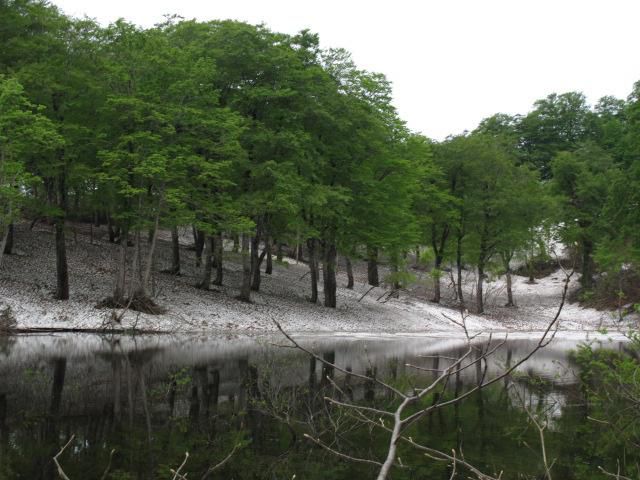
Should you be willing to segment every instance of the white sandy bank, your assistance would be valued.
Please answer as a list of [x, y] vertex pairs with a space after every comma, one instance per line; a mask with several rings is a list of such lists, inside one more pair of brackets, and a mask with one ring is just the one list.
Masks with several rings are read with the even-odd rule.
[[[461, 314], [455, 310], [430, 303], [410, 292], [403, 292], [398, 299], [378, 300], [385, 288], [376, 288], [360, 299], [369, 290], [363, 265], [356, 265], [356, 287], [352, 290], [345, 289], [346, 275], [341, 268], [338, 274], [338, 309], [331, 309], [309, 303], [306, 299], [310, 289], [307, 265], [289, 260], [286, 265], [274, 265], [273, 275], [264, 275], [260, 293], [254, 293], [254, 303], [248, 304], [235, 300], [240, 282], [240, 267], [234, 254], [226, 252], [224, 286], [204, 291], [193, 288], [200, 273], [194, 266], [194, 253], [183, 247], [182, 252], [183, 275], [156, 274], [156, 302], [169, 309], [166, 314], [156, 316], [127, 311], [118, 328], [169, 332], [215, 331], [262, 332], [274, 330], [274, 318], [286, 329], [293, 332], [316, 332], [425, 333], [460, 330], [446, 316], [459, 320]], [[22, 224], [17, 230], [15, 245], [18, 254], [5, 257], [0, 272], [0, 304], [10, 306], [19, 328], [98, 329], [110, 326], [111, 311], [95, 309], [96, 303], [111, 294], [117, 247], [105, 241], [103, 230], [95, 230], [92, 244], [85, 228], [75, 236], [70, 234], [68, 240], [71, 299], [67, 301], [53, 301], [52, 294], [55, 284], [55, 260], [53, 236], [48, 226], [38, 226], [32, 231]], [[468, 315], [467, 322], [468, 328], [475, 331], [523, 331], [543, 329], [554, 316], [558, 306], [563, 286], [563, 276], [560, 271], [530, 286], [523, 277], [514, 277], [514, 292], [517, 308], [505, 308], [501, 279], [490, 284], [486, 315]], [[560, 319], [560, 330], [578, 331], [620, 327], [615, 315], [570, 304], [564, 306]], [[160, 241], [157, 269], [167, 268], [169, 260], [169, 243]], [[443, 297], [450, 295], [443, 281]], [[469, 286], [473, 281], [473, 275], [468, 275]], [[572, 280], [572, 288], [576, 287], [576, 279]]]

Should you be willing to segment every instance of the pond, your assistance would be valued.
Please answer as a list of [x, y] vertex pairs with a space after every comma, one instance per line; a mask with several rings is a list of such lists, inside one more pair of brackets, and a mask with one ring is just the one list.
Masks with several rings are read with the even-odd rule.
[[[263, 479], [308, 479], [375, 478], [377, 466], [343, 459], [307, 439], [306, 433], [329, 447], [352, 457], [382, 461], [388, 445], [388, 431], [373, 424], [384, 422], [375, 415], [331, 404], [325, 397], [382, 410], [393, 410], [398, 401], [379, 384], [356, 376], [360, 374], [385, 380], [404, 392], [428, 384], [467, 349], [461, 336], [341, 336], [295, 335], [300, 344], [337, 366], [332, 368], [294, 348], [280, 334], [254, 337], [228, 335], [116, 336], [78, 334], [0, 336], [0, 479], [58, 479], [53, 457], [74, 436], [58, 460], [69, 479], [179, 479], [173, 472], [186, 460], [180, 472], [188, 478]], [[597, 478], [601, 458], [593, 457], [579, 438], [589, 421], [578, 376], [578, 367], [570, 353], [587, 341], [599, 348], [625, 349], [625, 338], [596, 335], [559, 336], [506, 378], [456, 404], [433, 410], [406, 433], [419, 443], [447, 452], [462, 451], [466, 460], [488, 474], [503, 472], [502, 479], [543, 478], [544, 471], [538, 431], [529, 419], [532, 415], [546, 425], [546, 454], [553, 462], [554, 478]], [[487, 360], [463, 369], [446, 382], [447, 387], [424, 399], [424, 406], [454, 396], [496, 376], [530, 352], [540, 335], [532, 333], [490, 343], [496, 350]], [[403, 443], [391, 478], [451, 478], [451, 465], [431, 458]], [[475, 343], [484, 349], [488, 338], [478, 338]], [[459, 471], [456, 478], [467, 478], [470, 473]]]

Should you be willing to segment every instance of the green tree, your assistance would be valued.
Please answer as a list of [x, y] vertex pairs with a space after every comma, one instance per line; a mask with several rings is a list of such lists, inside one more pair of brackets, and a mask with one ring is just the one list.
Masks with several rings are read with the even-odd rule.
[[487, 136], [473, 136], [468, 138], [469, 143], [467, 163], [468, 179], [465, 185], [465, 218], [467, 233], [465, 240], [465, 247], [467, 251], [467, 257], [477, 269], [476, 302], [477, 313], [484, 313], [484, 279], [489, 262], [496, 253], [502, 237], [508, 228], [510, 203], [513, 184], [516, 174], [513, 159], [497, 142]]
[[581, 259], [581, 286], [586, 290], [592, 289], [594, 285], [593, 280], [594, 270], [593, 253], [603, 225], [607, 221], [603, 216], [603, 210], [608, 194], [609, 186], [616, 177], [616, 169], [610, 155], [600, 147], [592, 143], [585, 143], [574, 152], [560, 152], [552, 161], [553, 183], [554, 190], [561, 195], [562, 223], [559, 231], [566, 245], [576, 245]]
[[594, 122], [594, 117], [587, 104], [586, 98], [582, 93], [574, 92], [559, 94], [553, 94], [535, 102], [534, 109], [521, 119], [517, 124], [517, 130], [520, 136], [520, 152], [522, 160], [530, 163], [538, 169], [543, 179], [548, 179], [552, 176], [551, 161], [559, 151], [570, 151], [576, 148], [579, 144], [592, 136], [595, 127]]
[[35, 106], [27, 100], [22, 86], [16, 79], [0, 76], [0, 236], [0, 265], [12, 224], [20, 216], [22, 207], [28, 199], [27, 195], [33, 185], [38, 179], [29, 173], [26, 167], [27, 160], [38, 154], [46, 154], [56, 149], [63, 143], [51, 121], [40, 113], [42, 109]]

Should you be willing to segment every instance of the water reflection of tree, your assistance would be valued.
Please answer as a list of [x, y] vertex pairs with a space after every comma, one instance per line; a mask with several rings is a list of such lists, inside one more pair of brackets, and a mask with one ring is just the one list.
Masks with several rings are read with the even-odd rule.
[[[418, 370], [436, 372], [437, 378], [425, 384], [408, 389], [381, 381], [374, 370], [367, 370], [366, 374], [357, 376], [365, 381], [368, 386], [376, 385], [398, 398], [394, 405], [383, 407], [372, 407], [373, 399], [372, 388], [368, 388], [364, 404], [346, 403], [329, 396], [327, 400], [338, 409], [343, 409], [372, 427], [379, 428], [388, 433], [389, 440], [383, 461], [375, 460], [375, 455], [357, 456], [334, 446], [336, 437], [307, 436], [315, 445], [339, 457], [353, 462], [379, 466], [377, 480], [385, 480], [393, 467], [405, 468], [398, 456], [399, 444], [404, 442], [416, 448], [435, 460], [451, 463], [453, 477], [457, 467], [464, 468], [480, 479], [494, 480], [502, 477], [502, 473], [486, 474], [465, 460], [462, 450], [453, 450], [451, 454], [416, 442], [408, 433], [421, 420], [426, 417], [430, 421], [434, 412], [459, 403], [472, 396], [476, 398], [481, 450], [485, 447], [485, 424], [483, 390], [509, 376], [537, 352], [549, 344], [556, 333], [552, 330], [557, 323], [565, 301], [570, 280], [574, 272], [566, 272], [560, 305], [554, 317], [533, 349], [522, 358], [493, 378], [487, 380], [488, 360], [505, 342], [499, 343], [497, 347], [492, 346], [491, 338], [484, 344], [474, 344], [475, 335], [470, 335], [466, 322], [467, 315], [462, 311], [460, 321], [447, 317], [461, 328], [466, 339], [465, 351], [460, 357], [450, 359], [449, 365], [438, 368], [427, 369], [414, 365], [410, 366]], [[446, 398], [444, 394], [452, 377], [471, 367], [476, 367], [476, 385], [465, 392]], [[275, 325], [293, 346], [323, 364], [347, 374], [352, 374], [321, 357], [310, 349], [304, 347], [282, 328], [274, 318]], [[550, 470], [545, 463], [547, 478]]]
[[[125, 347], [115, 341], [110, 348], [103, 349], [93, 376], [68, 357], [63, 378], [58, 364], [58, 381], [54, 381], [57, 358], [48, 361], [46, 403], [40, 410], [50, 419], [58, 397], [57, 435], [46, 452], [33, 450], [32, 458], [48, 459], [73, 432], [77, 435], [71, 447], [60, 458], [72, 479], [99, 478], [108, 462], [111, 448], [117, 448], [112, 471], [129, 478], [155, 478], [182, 463], [188, 450], [190, 455], [182, 471], [190, 473], [188, 478], [198, 478], [233, 451], [232, 459], [223, 465], [221, 475], [231, 478], [290, 478], [295, 472], [298, 478], [368, 478], [374, 474], [372, 464], [353, 465], [328, 460], [324, 449], [311, 449], [303, 434], [318, 438], [338, 451], [373, 460], [381, 456], [387, 446], [387, 430], [371, 423], [377, 417], [354, 414], [331, 405], [327, 398], [341, 402], [350, 402], [381, 411], [397, 408], [397, 401], [378, 381], [387, 382], [404, 391], [439, 378], [440, 374], [466, 353], [464, 349], [451, 349], [427, 358], [396, 356], [365, 363], [334, 348], [323, 348], [311, 359], [291, 350], [237, 355], [223, 362], [215, 356], [188, 364], [155, 366], [160, 350]], [[489, 375], [486, 363], [470, 363], [483, 355], [474, 354], [466, 368], [453, 370], [446, 388], [427, 397], [420, 406], [431, 410], [407, 432], [418, 445], [438, 441], [443, 448], [463, 449], [469, 462], [493, 471], [490, 461], [499, 447], [514, 453], [518, 443], [508, 430], [527, 422], [524, 412], [515, 408], [513, 400], [506, 391], [507, 385], [518, 386], [535, 403], [548, 395], [545, 384], [539, 389], [528, 376], [511, 374], [494, 383], [495, 388], [471, 395], [468, 402], [439, 406], [485, 383]], [[414, 452], [409, 443], [399, 446], [399, 457], [407, 468], [396, 471], [393, 478], [450, 478], [446, 463], [425, 463], [424, 451]], [[11, 435], [23, 449], [37, 435], [15, 422]], [[531, 465], [516, 463], [515, 455], [500, 460], [514, 471], [533, 473]], [[18, 469], [29, 478], [41, 478], [23, 465]], [[507, 350], [507, 369], [518, 362]], [[529, 445], [535, 445], [529, 430], [523, 434]], [[501, 425], [506, 415], [512, 415], [514, 424]], [[426, 371], [406, 367], [410, 361]], [[17, 452], [9, 452], [14, 465]], [[549, 448], [558, 449], [553, 440]]]
[[3, 355], [8, 358], [11, 354], [12, 349], [16, 342], [16, 338], [13, 336], [0, 333], [0, 355]]

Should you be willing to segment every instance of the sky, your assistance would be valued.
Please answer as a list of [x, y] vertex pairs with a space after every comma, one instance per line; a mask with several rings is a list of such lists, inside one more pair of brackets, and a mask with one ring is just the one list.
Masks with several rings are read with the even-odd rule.
[[411, 129], [437, 140], [475, 128], [482, 119], [499, 112], [512, 114], [529, 112], [534, 101], [554, 92], [582, 91], [592, 104], [606, 94], [626, 99], [635, 81], [640, 80], [640, 1], [636, 0], [330, 0], [225, 0], [53, 0], [67, 15], [91, 17], [106, 25], [120, 17], [147, 28], [161, 21], [166, 13], [200, 20], [235, 19], [255, 24], [263, 23], [275, 31], [292, 34], [304, 29], [319, 33], [322, 48], [342, 47], [350, 51], [359, 68], [383, 73], [392, 81], [395, 107]]

